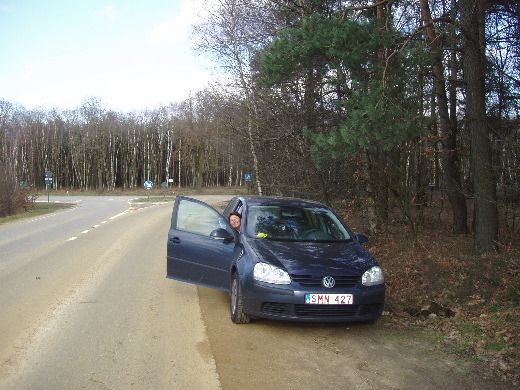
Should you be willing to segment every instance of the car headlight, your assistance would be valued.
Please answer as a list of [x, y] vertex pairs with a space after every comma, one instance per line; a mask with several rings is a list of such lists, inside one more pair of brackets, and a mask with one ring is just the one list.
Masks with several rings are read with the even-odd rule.
[[382, 269], [378, 266], [374, 266], [365, 272], [362, 276], [362, 284], [365, 286], [372, 286], [382, 284], [384, 283], [384, 277]]
[[289, 274], [284, 270], [266, 263], [257, 263], [254, 268], [254, 279], [258, 281], [275, 284], [290, 284], [291, 282]]

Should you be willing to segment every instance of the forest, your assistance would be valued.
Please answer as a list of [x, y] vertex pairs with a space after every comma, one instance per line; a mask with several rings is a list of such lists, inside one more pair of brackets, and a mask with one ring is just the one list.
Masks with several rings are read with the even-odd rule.
[[[424, 211], [434, 199], [446, 200], [451, 234], [474, 234], [473, 253], [495, 252], [505, 240], [510, 242], [519, 231], [520, 171], [520, 3], [516, 1], [460, 0], [352, 0], [220, 0], [203, 21], [193, 27], [193, 49], [213, 59], [223, 74], [219, 80], [179, 102], [138, 112], [119, 112], [106, 107], [98, 97], [88, 97], [77, 109], [28, 109], [0, 97], [0, 215], [6, 215], [23, 189], [44, 190], [45, 171], [53, 171], [53, 190], [98, 191], [141, 189], [145, 180], [181, 187], [250, 187], [251, 193], [304, 197], [363, 211], [370, 233], [377, 233], [387, 221], [403, 221], [414, 237], [424, 222]], [[251, 174], [252, 182], [245, 182], [245, 174]]]

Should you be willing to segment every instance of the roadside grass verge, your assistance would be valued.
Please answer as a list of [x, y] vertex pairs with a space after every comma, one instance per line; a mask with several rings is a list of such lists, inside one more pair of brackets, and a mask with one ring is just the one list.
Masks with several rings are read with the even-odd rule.
[[0, 218], [0, 225], [3, 224], [29, 218], [35, 218], [40, 216], [75, 207], [75, 204], [71, 203], [59, 203], [37, 202], [33, 202], [30, 207], [28, 211], [5, 217]]

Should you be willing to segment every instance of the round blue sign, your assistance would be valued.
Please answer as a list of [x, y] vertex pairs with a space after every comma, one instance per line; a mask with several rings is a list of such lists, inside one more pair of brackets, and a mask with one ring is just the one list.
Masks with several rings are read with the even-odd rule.
[[148, 180], [144, 182], [144, 187], [147, 189], [151, 189], [153, 186], [153, 182], [149, 180]]

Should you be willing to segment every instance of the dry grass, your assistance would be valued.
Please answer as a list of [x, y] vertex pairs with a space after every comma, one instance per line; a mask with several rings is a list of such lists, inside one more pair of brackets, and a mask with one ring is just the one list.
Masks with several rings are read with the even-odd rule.
[[[426, 327], [442, 334], [445, 347], [458, 352], [477, 357], [516, 383], [520, 383], [520, 239], [519, 233], [503, 228], [500, 252], [478, 256], [472, 255], [473, 239], [472, 234], [455, 236], [450, 233], [450, 225], [446, 217], [441, 219], [433, 207], [425, 216], [416, 240], [405, 224], [395, 222], [386, 224], [379, 233], [371, 237], [367, 247], [384, 268], [387, 288], [386, 320], [394, 322], [396, 326]], [[344, 217], [357, 233], [367, 230], [366, 220], [350, 210]]]

